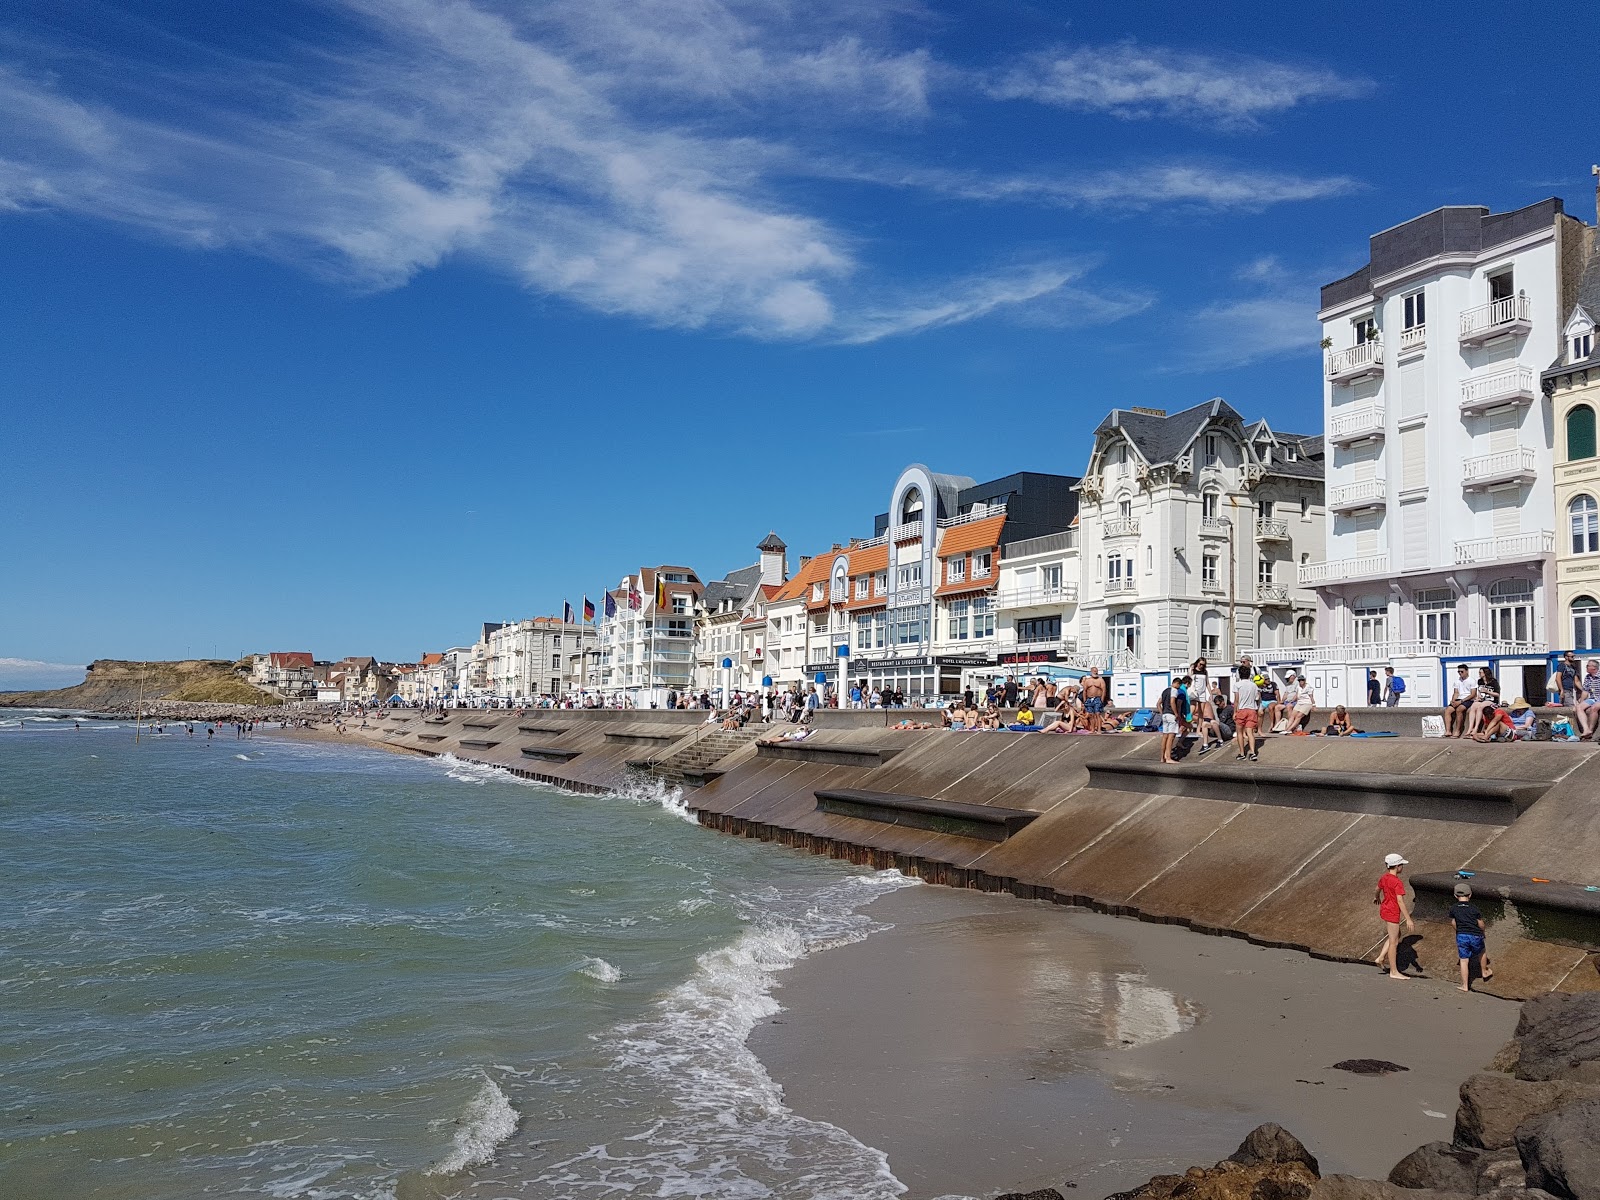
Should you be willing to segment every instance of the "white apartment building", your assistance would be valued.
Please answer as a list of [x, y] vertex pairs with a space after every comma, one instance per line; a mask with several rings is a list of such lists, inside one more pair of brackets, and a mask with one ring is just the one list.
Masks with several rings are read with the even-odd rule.
[[1086, 665], [1078, 653], [1078, 627], [1077, 612], [1081, 575], [1077, 528], [1008, 543], [1001, 545], [998, 591], [995, 600], [997, 623], [997, 666], [1004, 670], [1024, 674], [1028, 666], [1042, 664]]
[[526, 619], [493, 627], [487, 634], [490, 695], [512, 703], [533, 703], [544, 697], [556, 698], [589, 689], [599, 634], [593, 627], [551, 616]]
[[709, 692], [720, 704], [729, 693], [758, 691], [768, 674], [766, 658], [767, 604], [788, 580], [786, 544], [772, 531], [758, 545], [758, 562], [705, 585], [697, 610], [695, 690]]
[[1506, 214], [1474, 206], [1446, 206], [1371, 236], [1367, 264], [1321, 290], [1328, 516], [1327, 552], [1302, 566], [1299, 582], [1317, 589], [1321, 648], [1310, 660], [1325, 671], [1324, 698], [1362, 704], [1365, 671], [1391, 662], [1409, 681], [1408, 704], [1439, 704], [1444, 672], [1456, 659], [1495, 667], [1507, 695], [1543, 696], [1547, 649], [1557, 629], [1552, 405], [1540, 388], [1540, 373], [1562, 353], [1562, 329], [1594, 231], [1566, 213], [1554, 197]]
[[1201, 656], [1224, 664], [1267, 648], [1296, 649], [1316, 642], [1316, 596], [1295, 578], [1298, 564], [1324, 558], [1322, 438], [1273, 431], [1265, 420], [1248, 423], [1223, 400], [1215, 399], [1175, 414], [1149, 408], [1116, 409], [1098, 425], [1090, 461], [1080, 485], [1079, 534], [1078, 653], [1113, 673], [1113, 697], [1121, 704], [1151, 704], [1171, 673]]
[[695, 611], [704, 588], [695, 571], [685, 566], [664, 564], [624, 576], [617, 589], [612, 591], [598, 633], [600, 685], [608, 698], [622, 698], [644, 708], [665, 706], [668, 692], [683, 693], [693, 686], [695, 662]]

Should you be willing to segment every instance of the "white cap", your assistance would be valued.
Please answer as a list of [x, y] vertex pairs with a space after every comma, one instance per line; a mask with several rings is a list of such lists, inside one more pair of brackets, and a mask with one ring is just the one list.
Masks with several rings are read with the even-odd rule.
[[1408, 861], [1404, 857], [1397, 853], [1390, 853], [1385, 858], [1385, 864], [1387, 868], [1391, 868], [1402, 865], [1408, 865]]

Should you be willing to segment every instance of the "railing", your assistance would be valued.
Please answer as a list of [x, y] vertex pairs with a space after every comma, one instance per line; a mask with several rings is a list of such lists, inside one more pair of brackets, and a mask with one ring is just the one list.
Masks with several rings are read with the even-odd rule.
[[922, 521], [899, 524], [892, 527], [888, 534], [889, 541], [899, 542], [920, 539], [925, 531]]
[[1462, 465], [1464, 487], [1485, 486], [1497, 482], [1535, 475], [1537, 471], [1537, 457], [1535, 451], [1527, 446], [1465, 459]]
[[1555, 535], [1553, 531], [1545, 530], [1458, 541], [1455, 544], [1455, 563], [1459, 565], [1529, 558], [1553, 552], [1555, 547]]
[[855, 550], [863, 549], [885, 544], [889, 541], [887, 533], [868, 539], [852, 541], [848, 549]]
[[1002, 559], [1021, 557], [1036, 553], [1047, 553], [1051, 551], [1073, 549], [1078, 546], [1078, 532], [1075, 528], [1064, 531], [1004, 544], [1001, 548]]
[[1424, 347], [1426, 343], [1426, 324], [1411, 327], [1402, 331], [1399, 340], [1399, 350], [1403, 352]]
[[1267, 518], [1257, 520], [1256, 529], [1257, 538], [1265, 540], [1285, 540], [1289, 537], [1287, 521]]
[[1514, 297], [1508, 297], [1462, 312], [1460, 318], [1460, 339], [1467, 340], [1492, 336], [1504, 329], [1531, 323], [1531, 309], [1528, 297], [1524, 293]]
[[1389, 569], [1389, 557], [1386, 551], [1367, 555], [1303, 564], [1298, 569], [1298, 580], [1301, 585], [1313, 586], [1318, 584], [1343, 580], [1386, 575]]
[[1400, 640], [1264, 649], [1256, 653], [1261, 661], [1269, 665], [1290, 663], [1367, 662], [1382, 663], [1401, 658], [1487, 658], [1542, 655], [1548, 652], [1546, 643], [1503, 641], [1488, 639], [1465, 639], [1461, 640]]
[[1257, 584], [1257, 601], [1261, 604], [1285, 604], [1289, 602], [1289, 590], [1282, 586], [1263, 584]]
[[1206, 517], [1202, 516], [1199, 531], [1201, 536], [1220, 537], [1227, 537], [1230, 527], [1230, 523], [1226, 518], [1218, 517]]
[[1386, 481], [1382, 479], [1367, 479], [1334, 487], [1329, 494], [1329, 508], [1338, 509], [1383, 504], [1386, 500]]
[[1042, 605], [1077, 603], [1078, 589], [1077, 584], [1064, 584], [1059, 587], [1051, 588], [1040, 587], [1014, 590], [999, 593], [996, 598], [996, 607], [1003, 609]]
[[1344, 350], [1330, 352], [1326, 357], [1326, 378], [1337, 379], [1356, 374], [1382, 371], [1382, 344], [1377, 341], [1368, 341]]
[[946, 528], [1007, 514], [1007, 503], [1002, 501], [997, 503], [989, 504], [968, 513], [948, 518], [938, 519], [937, 528]]
[[1535, 373], [1530, 366], [1514, 365], [1487, 374], [1462, 381], [1460, 385], [1461, 396], [1460, 406], [1465, 412], [1502, 403], [1533, 399], [1536, 387]]
[[1107, 580], [1105, 584], [1105, 594], [1109, 596], [1133, 593], [1137, 588], [1136, 577], [1118, 577]]
[[1335, 413], [1329, 423], [1329, 441], [1338, 444], [1384, 434], [1386, 411], [1384, 405], [1369, 405], [1352, 411]]
[[1103, 524], [1103, 537], [1110, 538], [1138, 536], [1140, 532], [1140, 522], [1138, 518], [1128, 517], [1119, 517], [1106, 520]]

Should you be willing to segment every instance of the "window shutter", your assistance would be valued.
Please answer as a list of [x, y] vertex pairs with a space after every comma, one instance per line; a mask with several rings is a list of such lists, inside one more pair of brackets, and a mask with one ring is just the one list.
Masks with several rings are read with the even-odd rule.
[[1426, 399], [1424, 390], [1423, 361], [1416, 361], [1401, 367], [1399, 378], [1400, 416], [1405, 417], [1421, 415], [1426, 412]]
[[1402, 430], [1400, 437], [1402, 476], [1401, 487], [1405, 490], [1425, 487], [1427, 483], [1426, 440], [1425, 426]]
[[1428, 530], [1427, 505], [1425, 501], [1415, 501], [1401, 506], [1402, 541], [1404, 569], [1410, 570], [1426, 568], [1428, 564]]

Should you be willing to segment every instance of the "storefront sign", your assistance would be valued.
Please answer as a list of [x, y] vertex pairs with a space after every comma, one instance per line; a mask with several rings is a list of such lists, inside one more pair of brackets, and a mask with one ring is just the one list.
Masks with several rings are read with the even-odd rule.
[[1005, 664], [1051, 663], [1060, 661], [1060, 653], [1054, 650], [1046, 651], [1015, 653], [1001, 653], [998, 658], [999, 663]]
[[938, 665], [943, 666], [963, 668], [968, 667], [982, 667], [991, 665], [990, 658], [981, 655], [951, 656], [946, 656], [937, 656], [935, 661]]

